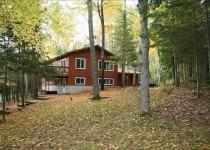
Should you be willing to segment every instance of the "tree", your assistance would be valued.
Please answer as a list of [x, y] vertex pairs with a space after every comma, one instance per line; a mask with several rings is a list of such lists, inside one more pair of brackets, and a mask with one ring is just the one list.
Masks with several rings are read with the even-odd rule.
[[46, 4], [48, 6], [48, 10], [47, 8], [44, 18], [45, 20], [44, 22], [45, 32], [47, 32], [49, 36], [48, 37], [46, 42], [49, 44], [45, 45], [49, 52], [53, 53], [53, 55], [57, 55], [61, 53], [64, 53], [68, 51], [71, 43], [73, 41], [74, 31], [73, 12], [74, 11], [71, 11], [67, 5], [65, 8], [58, 2], [50, 2]]
[[138, 0], [138, 4], [140, 17], [140, 22], [141, 26], [140, 27], [141, 31], [140, 36], [140, 45], [139, 49], [140, 59], [140, 74], [141, 72], [140, 79], [140, 97], [141, 111], [140, 115], [143, 116], [147, 115], [151, 115], [151, 112], [149, 98], [149, 81], [150, 77], [149, 66], [148, 55], [150, 43], [149, 41], [148, 24], [148, 1], [146, 0]]
[[97, 72], [96, 61], [95, 49], [94, 42], [93, 26], [92, 13], [92, 0], [88, 0], [87, 2], [88, 8], [88, 16], [89, 32], [89, 39], [90, 45], [91, 61], [92, 77], [93, 91], [92, 95], [93, 95], [92, 99], [95, 100], [100, 100], [100, 96], [98, 84]]
[[[24, 85], [24, 78], [26, 74], [31, 74], [37, 71], [40, 65], [39, 61], [43, 59], [41, 55], [40, 55], [43, 43], [43, 35], [40, 29], [44, 10], [42, 6], [41, 0], [36, 0], [32, 2], [27, 0], [24, 0], [20, 2], [16, 2], [9, 0], [0, 2], [0, 22], [2, 25], [0, 28], [0, 59], [4, 60], [4, 62], [0, 64], [2, 65], [2, 69], [0, 69], [0, 75], [4, 77], [4, 87], [3, 94], [4, 98], [3, 99], [4, 103], [3, 110], [3, 121], [5, 121], [5, 101], [8, 101], [14, 98], [14, 92], [12, 97], [10, 96], [11, 94], [10, 82], [16, 83], [17, 87], [17, 91], [16, 93], [18, 101], [19, 99], [20, 84], [22, 85], [21, 88], [22, 105], [24, 108], [25, 104], [24, 98], [26, 94], [25, 92], [27, 85]], [[21, 80], [19, 80], [20, 75], [19, 75], [21, 71]]]
[[132, 23], [125, 8], [126, 8], [125, 3], [124, 5], [124, 9], [121, 11], [120, 11], [118, 16], [117, 17], [116, 23], [114, 27], [113, 46], [114, 47], [113, 51], [115, 55], [112, 57], [117, 63], [121, 65], [122, 70], [121, 79], [121, 87], [125, 88], [125, 67], [128, 66], [132, 66], [133, 62], [135, 62], [136, 61], [138, 57], [137, 58], [136, 46], [136, 42], [132, 33]]
[[206, 35], [207, 33], [206, 38], [207, 42], [208, 54], [208, 73], [209, 75], [208, 75], [210, 79], [210, 27], [209, 24], [210, 26], [209, 19], [210, 21], [209, 17], [210, 19], [209, 10], [210, 4], [208, 0], [204, 0], [205, 11], [206, 17], [206, 32], [207, 30]]
[[[198, 82], [201, 81], [205, 83], [208, 75], [208, 59], [207, 55], [208, 51], [206, 45], [206, 23], [205, 10], [201, 7], [203, 7], [199, 1], [188, 0], [184, 0], [176, 1], [174, 0], [167, 3], [162, 4], [159, 8], [156, 8], [154, 12], [151, 16], [153, 21], [150, 27], [151, 31], [151, 37], [155, 42], [155, 46], [157, 47], [160, 58], [161, 64], [164, 70], [165, 78], [171, 79], [171, 76], [178, 81], [182, 83], [192, 81], [197, 84], [194, 87], [196, 92], [194, 93], [198, 94], [199, 84]], [[178, 75], [175, 78], [175, 72]], [[193, 13], [193, 17], [189, 15]], [[171, 61], [173, 63], [167, 63]]]
[[101, 72], [101, 90], [104, 90], [104, 57], [105, 41], [105, 31], [104, 16], [104, 4], [105, 6], [104, 0], [101, 0], [99, 5], [99, 0], [97, 0], [97, 11], [100, 19], [101, 25], [101, 30], [102, 42], [101, 57], [101, 65], [102, 65], [101, 69], [102, 67]]

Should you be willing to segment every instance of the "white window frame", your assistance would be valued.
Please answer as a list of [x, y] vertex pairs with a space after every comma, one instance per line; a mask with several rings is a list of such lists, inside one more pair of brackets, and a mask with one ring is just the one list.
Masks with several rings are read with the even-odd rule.
[[[108, 61], [104, 60], [104, 63], [109, 62], [111, 67], [112, 64], [113, 68], [111, 70], [107, 70], [105, 67], [104, 71], [114, 71], [114, 64], [111, 63], [111, 61]], [[102, 70], [100, 68], [100, 62], [103, 62], [100, 60], [98, 60], [98, 70]]]
[[[75, 85], [85, 85], [86, 83], [86, 78], [84, 77], [75, 77]], [[84, 79], [84, 83], [77, 83], [77, 79]]]
[[[86, 69], [86, 59], [84, 58], [76, 58], [75, 61], [75, 69]], [[77, 68], [77, 60], [84, 60], [84, 68]]]
[[[114, 78], [104, 78], [104, 80], [113, 80], [113, 84], [107, 83], [109, 84], [104, 83], [104, 85], [114, 85]], [[99, 80], [101, 80], [101, 78], [98, 78], [98, 85], [100, 85], [102, 84], [99, 84]]]

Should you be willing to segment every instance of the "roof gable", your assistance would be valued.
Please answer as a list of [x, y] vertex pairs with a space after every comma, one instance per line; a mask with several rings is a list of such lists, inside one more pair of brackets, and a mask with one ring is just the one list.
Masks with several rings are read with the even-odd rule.
[[[83, 47], [85, 48], [77, 49], [73, 50], [65, 53], [54, 58], [52, 59], [55, 60], [59, 60], [67, 57], [71, 54], [83, 51], [90, 50], [90, 47]], [[112, 56], [115, 55], [106, 49], [104, 49], [105, 52]], [[102, 49], [102, 47], [98, 45], [95, 45], [95, 50], [100, 49]]]

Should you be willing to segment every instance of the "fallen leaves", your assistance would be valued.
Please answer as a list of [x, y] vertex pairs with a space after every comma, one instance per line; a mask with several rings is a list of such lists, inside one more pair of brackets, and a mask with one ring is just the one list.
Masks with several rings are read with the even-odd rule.
[[[55, 95], [48, 100], [39, 102], [28, 107], [22, 111], [14, 113], [8, 116], [8, 121], [4, 124], [0, 124], [0, 149], [18, 149], [22, 150], [29, 149], [111, 149], [172, 149], [200, 149], [209, 147], [209, 141], [208, 126], [203, 126], [197, 127], [192, 123], [186, 121], [185, 117], [181, 117], [182, 111], [189, 105], [185, 104], [181, 100], [181, 94], [178, 94], [180, 90], [174, 90], [168, 95], [163, 95], [159, 89], [155, 88], [151, 90], [151, 96], [154, 113], [152, 118], [148, 117], [140, 118], [139, 115], [138, 88], [132, 88], [120, 89], [118, 88], [111, 88], [101, 92], [101, 96], [104, 97], [100, 102], [91, 101], [88, 97], [89, 97], [90, 92], [85, 92], [80, 94], [55, 96]], [[199, 115], [200, 109], [200, 104], [196, 108], [197, 112], [193, 113], [184, 110], [184, 112], [195, 115], [195, 114]], [[178, 115], [177, 119], [171, 120], [173, 115]], [[169, 98], [174, 98], [173, 103], [167, 99]], [[206, 116], [208, 112], [202, 113], [202, 117]], [[189, 98], [185, 96], [184, 99]], [[185, 89], [180, 89], [182, 91]]]

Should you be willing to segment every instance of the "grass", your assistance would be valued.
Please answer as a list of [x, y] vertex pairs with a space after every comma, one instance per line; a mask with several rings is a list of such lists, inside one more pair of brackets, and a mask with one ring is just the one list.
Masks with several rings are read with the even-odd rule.
[[[153, 117], [139, 117], [139, 110], [138, 93], [137, 89], [129, 88], [125, 89], [120, 89], [112, 91], [105, 91], [102, 95], [110, 97], [99, 102], [91, 101], [84, 95], [80, 100], [70, 101], [68, 96], [55, 97], [52, 99], [35, 104], [27, 108], [20, 113], [15, 113], [8, 117], [7, 122], [3, 124], [0, 124], [0, 149], [72, 149], [120, 149], [195, 149], [210, 148], [209, 139], [209, 131], [205, 128], [196, 127], [186, 124], [178, 124], [171, 122], [156, 119]], [[155, 98], [152, 103], [153, 108], [159, 108], [165, 104], [166, 100], [158, 102]], [[153, 90], [151, 94], [155, 95], [158, 91]]]

